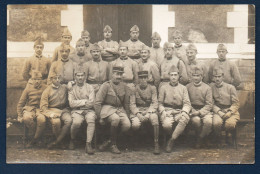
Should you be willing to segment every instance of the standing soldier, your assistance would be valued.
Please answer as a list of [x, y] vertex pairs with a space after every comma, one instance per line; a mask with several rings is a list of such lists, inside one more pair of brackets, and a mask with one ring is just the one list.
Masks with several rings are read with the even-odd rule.
[[69, 82], [74, 80], [74, 68], [76, 63], [75, 63], [69, 58], [70, 50], [70, 46], [68, 45], [62, 44], [59, 49], [61, 57], [61, 58], [56, 61], [52, 63], [49, 74], [48, 79], [48, 84], [51, 84], [52, 82], [51, 77], [53, 77], [57, 74], [61, 74], [60, 75], [59, 79], [61, 84], [66, 84]]
[[126, 83], [128, 87], [132, 90], [135, 88], [135, 84], [139, 83], [138, 82], [138, 72], [139, 70], [137, 62], [131, 59], [127, 56], [128, 52], [128, 48], [127, 44], [121, 41], [120, 40], [119, 47], [119, 51], [120, 57], [111, 63], [110, 71], [111, 73], [110, 77], [112, 74], [112, 69], [115, 64], [122, 64], [124, 68], [123, 67], [124, 71], [122, 79], [124, 83]]
[[159, 68], [161, 64], [164, 59], [164, 51], [162, 47], [160, 46], [161, 40], [161, 39], [160, 35], [156, 32], [155, 31], [152, 35], [152, 46], [150, 50], [150, 56], [151, 60], [153, 60], [158, 66]]
[[[64, 138], [68, 133], [70, 130], [71, 125], [72, 121], [69, 108], [68, 107], [68, 92], [67, 85], [63, 84], [62, 86], [61, 82], [61, 78], [60, 74], [57, 74], [53, 73], [50, 77], [52, 84], [47, 87], [44, 91], [41, 97], [40, 106], [42, 112], [50, 121], [52, 126], [52, 130], [57, 140], [48, 145], [48, 149], [54, 148], [60, 145], [60, 144]], [[64, 123], [61, 129], [61, 121]]]
[[225, 76], [224, 72], [223, 72], [222, 68], [216, 66], [214, 70], [213, 68], [213, 74], [215, 81], [215, 83], [210, 87], [212, 87], [213, 99], [214, 102], [213, 107], [213, 125], [214, 131], [217, 136], [218, 143], [219, 145], [221, 132], [222, 124], [224, 123], [225, 130], [229, 133], [234, 134], [237, 121], [240, 119], [240, 115], [238, 111], [239, 107], [239, 102], [236, 91], [235, 87], [223, 81]]
[[85, 152], [89, 154], [94, 154], [94, 150], [92, 148], [91, 144], [95, 129], [95, 123], [96, 117], [94, 109], [95, 93], [93, 87], [85, 82], [85, 75], [86, 77], [85, 71], [84, 71], [80, 68], [75, 70], [75, 79], [76, 83], [69, 92], [68, 101], [69, 99], [69, 104], [72, 109], [71, 114], [72, 118], [71, 133], [71, 139], [69, 147], [70, 149], [74, 149], [75, 147], [75, 139], [79, 129], [84, 120], [85, 120], [87, 124], [86, 133], [86, 137], [87, 135], [86, 141]]
[[90, 38], [90, 33], [86, 30], [85, 30], [81, 32], [81, 39], [84, 41], [85, 45], [85, 54], [87, 58], [87, 60], [91, 60], [92, 56], [91, 58], [90, 50], [90, 46], [92, 45], [90, 42], [91, 36]]
[[92, 59], [91, 55], [89, 55], [91, 56], [87, 55], [87, 53], [84, 40], [80, 39], [76, 42], [76, 51], [75, 53], [70, 55], [70, 59], [75, 62], [76, 62], [77, 65], [81, 65], [88, 61], [90, 61]]
[[112, 33], [112, 28], [108, 25], [106, 25], [103, 31], [104, 33], [104, 40], [98, 42], [98, 45], [102, 48], [101, 55], [103, 60], [109, 62], [113, 61], [114, 60], [118, 57], [118, 48], [119, 46], [117, 42], [112, 40], [111, 41]]
[[198, 65], [201, 69], [203, 73], [202, 76], [203, 76], [202, 81], [207, 84], [209, 81], [208, 76], [208, 72], [207, 68], [205, 64], [200, 62], [196, 60], [197, 50], [196, 46], [193, 44], [189, 44], [186, 49], [186, 53], [188, 60], [187, 64], [186, 65], [187, 73], [188, 77], [188, 81], [189, 83], [192, 82], [193, 76], [192, 77], [193, 68], [198, 67]]
[[139, 80], [139, 84], [137, 85], [130, 98], [130, 109], [132, 114], [130, 116], [132, 123], [132, 129], [137, 131], [140, 127], [142, 123], [149, 121], [152, 125], [154, 129], [154, 154], [160, 154], [159, 143], [158, 144], [159, 130], [159, 126], [158, 115], [157, 111], [158, 107], [157, 90], [156, 87], [148, 84], [148, 71], [140, 71], [138, 72]]
[[[32, 71], [40, 71], [41, 73], [43, 82], [46, 83], [45, 80], [47, 79], [51, 63], [50, 59], [47, 58], [42, 55], [42, 52], [44, 48], [44, 45], [40, 37], [35, 41], [34, 46], [35, 53], [33, 56], [26, 60], [26, 61], [23, 68], [22, 74], [24, 79], [27, 81], [32, 77]], [[30, 80], [29, 83], [31, 83]]]
[[143, 45], [141, 52], [141, 58], [139, 64], [138, 62], [139, 67], [139, 70], [146, 71], [148, 72], [148, 83], [152, 85], [154, 85], [158, 88], [159, 87], [160, 79], [160, 74], [159, 69], [157, 65], [154, 61], [150, 60], [150, 48], [145, 45]]
[[192, 124], [195, 128], [198, 136], [197, 139], [195, 147], [198, 148], [203, 144], [204, 137], [206, 137], [211, 132], [212, 128], [212, 119], [213, 115], [211, 114], [212, 104], [212, 92], [211, 87], [206, 84], [202, 81], [203, 76], [203, 72], [201, 68], [199, 66], [193, 68], [191, 74], [192, 74], [193, 82], [190, 83], [186, 86], [188, 91], [192, 108], [190, 113], [191, 117], [191, 122]]
[[129, 51], [128, 52], [128, 56], [132, 59], [138, 59], [142, 56], [140, 56], [140, 51], [142, 47], [143, 44], [144, 46], [144, 43], [139, 40], [139, 29], [137, 25], [134, 25], [130, 30], [130, 38], [129, 40], [125, 42], [127, 46]]
[[218, 59], [211, 62], [209, 69], [209, 78], [210, 82], [215, 82], [213, 71], [214, 67], [220, 67], [222, 70], [224, 74], [224, 76], [223, 81], [229, 84], [231, 84], [237, 88], [240, 84], [241, 83], [241, 79], [240, 74], [236, 65], [236, 64], [226, 59], [227, 49], [225, 45], [223, 44], [219, 44], [217, 48]]
[[93, 86], [96, 94], [100, 86], [106, 81], [108, 81], [109, 76], [109, 72], [110, 70], [107, 62], [103, 61], [101, 58], [101, 49], [98, 44], [94, 43], [96, 44], [91, 45], [91, 50], [90, 52], [92, 56], [92, 60], [87, 63], [86, 66], [86, 73], [87, 83]]
[[173, 65], [178, 68], [179, 72], [179, 82], [184, 85], [187, 84], [187, 79], [188, 81], [186, 69], [185, 65], [182, 60], [178, 59], [175, 55], [174, 57], [174, 48], [172, 44], [168, 42], [167, 41], [164, 45], [165, 58], [164, 59], [160, 67], [161, 79], [160, 87], [164, 85], [164, 84], [168, 84], [170, 80], [169, 70]]
[[[191, 104], [190, 102], [188, 93], [187, 88], [179, 83], [179, 72], [178, 68], [173, 65], [169, 70], [170, 82], [164, 85], [160, 88], [159, 97], [158, 102], [159, 100], [159, 111], [161, 115], [161, 119], [162, 125], [163, 128], [166, 133], [171, 134], [171, 138], [168, 140], [166, 148], [166, 152], [170, 153], [171, 152], [174, 141], [181, 135], [189, 121], [190, 120], [189, 113], [191, 109]], [[174, 131], [172, 133], [172, 127], [174, 122], [178, 123]]]
[[73, 54], [75, 52], [75, 48], [74, 48], [70, 45], [71, 39], [72, 41], [72, 36], [69, 30], [67, 29], [69, 28], [65, 28], [62, 34], [61, 41], [62, 39], [62, 44], [55, 49], [52, 59], [52, 63], [58, 60], [61, 60], [61, 56], [60, 52], [61, 54], [60, 50], [62, 46], [63, 47], [62, 45], [66, 45], [69, 46], [70, 52], [70, 54]]
[[183, 44], [182, 46], [182, 34], [179, 30], [175, 30], [173, 34], [173, 42], [175, 43], [174, 48], [174, 55], [181, 60], [186, 64], [188, 63], [188, 61], [186, 55], [186, 48]]
[[24, 122], [25, 126], [30, 130], [35, 132], [34, 138], [33, 138], [31, 142], [26, 145], [27, 148], [31, 147], [36, 144], [38, 140], [41, 136], [45, 128], [46, 120], [45, 116], [40, 112], [40, 101], [42, 93], [46, 87], [46, 85], [42, 83], [42, 77], [41, 72], [37, 71], [32, 71], [31, 74], [31, 84], [28, 84], [24, 90], [20, 99], [17, 106], [18, 120], [20, 122]]
[[100, 89], [96, 95], [95, 108], [96, 114], [100, 119], [100, 124], [103, 125], [106, 123], [110, 123], [110, 139], [102, 144], [99, 148], [103, 152], [107, 146], [111, 145], [111, 152], [117, 154], [121, 153], [116, 144], [118, 127], [120, 124], [122, 132], [127, 132], [130, 128], [131, 124], [128, 117], [130, 113], [129, 105], [130, 91], [128, 87], [122, 82], [122, 74], [124, 73], [124, 69], [121, 64], [115, 64], [113, 67], [112, 79], [110, 81], [106, 82], [101, 85]]

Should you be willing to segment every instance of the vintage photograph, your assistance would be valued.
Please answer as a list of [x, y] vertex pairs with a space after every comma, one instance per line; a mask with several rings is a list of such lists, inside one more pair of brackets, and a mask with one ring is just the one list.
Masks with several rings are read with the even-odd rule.
[[80, 5], [64, 4], [50, 5], [44, 4], [32, 5], [7, 5], [7, 52], [6, 119], [6, 162], [14, 164], [20, 163], [77, 164], [255, 164], [255, 6], [250, 4], [208, 5], [181, 5], [175, 4], [165, 5], [132, 5], [84, 4]]

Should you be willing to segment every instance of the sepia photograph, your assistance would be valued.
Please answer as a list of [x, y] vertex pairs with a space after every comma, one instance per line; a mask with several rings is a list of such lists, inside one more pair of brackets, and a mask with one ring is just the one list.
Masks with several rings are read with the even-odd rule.
[[208, 5], [170, 4], [76, 4], [7, 4], [7, 42], [7, 52], [6, 67], [7, 71], [6, 92], [6, 163], [11, 164], [181, 164], [255, 164], [255, 4], [212, 4]]

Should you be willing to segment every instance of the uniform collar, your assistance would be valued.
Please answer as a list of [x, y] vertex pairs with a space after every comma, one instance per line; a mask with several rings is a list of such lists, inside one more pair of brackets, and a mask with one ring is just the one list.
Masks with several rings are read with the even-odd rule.
[[93, 59], [93, 62], [100, 62], [101, 60], [101, 58], [97, 59]]
[[188, 59], [188, 64], [191, 65], [192, 64], [197, 65], [197, 61], [194, 59], [193, 61], [189, 61]]
[[56, 89], [57, 89], [61, 86], [56, 86], [53, 84], [52, 83], [52, 87]]
[[170, 86], [176, 87], [178, 84], [178, 82], [175, 84], [174, 85], [170, 82], [169, 81]]
[[174, 45], [175, 48], [179, 48], [182, 47], [182, 44], [178, 45]]
[[61, 58], [61, 61], [64, 62], [68, 62], [69, 60], [69, 58], [68, 58], [65, 60]]
[[225, 62], [226, 61], [226, 57], [223, 61], [223, 58], [222, 60], [219, 58], [217, 59], [221, 62]]
[[120, 57], [121, 60], [127, 60], [128, 59], [127, 55], [126, 57]]
[[38, 58], [42, 58], [42, 55], [39, 55], [35, 54], [35, 57]]
[[197, 87], [201, 86], [202, 82], [202, 81], [198, 83], [193, 83], [194, 86]]
[[217, 85], [215, 82], [215, 84], [217, 88], [221, 88], [223, 85], [223, 80], [220, 85]]

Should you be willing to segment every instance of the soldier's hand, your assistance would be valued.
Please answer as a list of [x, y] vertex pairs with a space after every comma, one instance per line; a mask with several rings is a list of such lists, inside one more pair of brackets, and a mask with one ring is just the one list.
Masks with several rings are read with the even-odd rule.
[[229, 110], [228, 112], [224, 114], [223, 118], [226, 119], [230, 118], [231, 114], [231, 112]]
[[173, 109], [171, 113], [173, 115], [179, 114], [181, 111], [180, 109]]
[[106, 125], [105, 124], [104, 120], [100, 118], [99, 122], [101, 126], [102, 125]]
[[140, 121], [143, 122], [145, 118], [144, 117], [141, 113], [137, 113], [137, 116]]
[[219, 111], [218, 113], [221, 118], [224, 118], [225, 113], [223, 111]]
[[18, 116], [17, 121], [21, 123], [23, 122], [23, 117]]
[[192, 113], [192, 116], [196, 116], [200, 115], [200, 112], [198, 111], [196, 111]]
[[67, 86], [68, 90], [71, 90], [73, 86], [75, 83], [74, 81], [69, 81], [71, 82], [68, 82]]
[[144, 119], [145, 117], [145, 121], [149, 120], [149, 116], [150, 114], [148, 112], [146, 115], [145, 113]]

